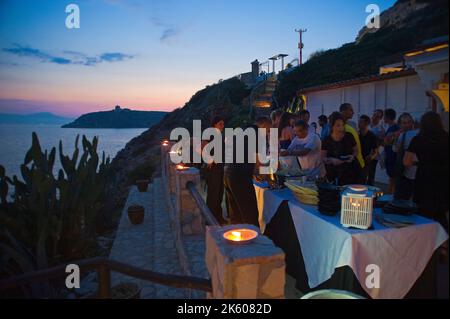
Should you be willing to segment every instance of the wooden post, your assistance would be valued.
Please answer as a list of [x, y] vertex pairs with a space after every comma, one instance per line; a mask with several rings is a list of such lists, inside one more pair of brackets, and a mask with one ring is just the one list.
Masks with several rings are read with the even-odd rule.
[[101, 299], [109, 299], [110, 297], [111, 281], [111, 274], [109, 266], [107, 263], [102, 263], [98, 268], [97, 272], [98, 274], [99, 284], [99, 288], [98, 297]]

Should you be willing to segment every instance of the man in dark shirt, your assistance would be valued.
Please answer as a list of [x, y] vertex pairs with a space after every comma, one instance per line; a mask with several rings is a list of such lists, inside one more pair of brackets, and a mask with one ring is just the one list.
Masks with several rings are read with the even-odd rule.
[[388, 194], [395, 194], [396, 174], [395, 169], [397, 162], [396, 154], [393, 150], [393, 146], [398, 138], [401, 132], [399, 127], [396, 122], [396, 111], [393, 109], [386, 109], [384, 116], [384, 121], [388, 128], [385, 135], [384, 142], [384, 146], [385, 162], [386, 172], [389, 177], [389, 183]]
[[[207, 205], [210, 209], [217, 221], [222, 225], [228, 224], [223, 215], [222, 208], [222, 204], [224, 193], [224, 165], [222, 160], [222, 163], [211, 163], [206, 166], [205, 171], [205, 179], [207, 186], [207, 197], [206, 201]], [[225, 126], [224, 122], [224, 118], [217, 116], [212, 119], [211, 126], [212, 127], [221, 133], [224, 131]]]
[[358, 125], [359, 129], [359, 139], [360, 137], [362, 155], [365, 162], [365, 166], [363, 170], [363, 184], [372, 185], [374, 184], [374, 180], [369, 180], [369, 175], [370, 163], [376, 158], [378, 151], [378, 143], [377, 138], [374, 133], [369, 130], [370, 123], [370, 119], [367, 115], [362, 115], [359, 119]]
[[[236, 136], [233, 139], [233, 154], [234, 158], [233, 163], [226, 163], [224, 178], [227, 209], [231, 224], [251, 224], [259, 227], [259, 217], [255, 189], [253, 183], [253, 177], [255, 170], [259, 167], [259, 163], [255, 163], [252, 158], [258, 154], [248, 154], [250, 140], [246, 136], [244, 139], [244, 162], [238, 163], [236, 156], [238, 151], [236, 143]], [[257, 138], [258, 128], [270, 129], [272, 124], [269, 118], [261, 117], [256, 120], [256, 124], [249, 127], [249, 129], [254, 130]], [[257, 146], [254, 150], [258, 151]], [[258, 140], [255, 145], [258, 146]]]

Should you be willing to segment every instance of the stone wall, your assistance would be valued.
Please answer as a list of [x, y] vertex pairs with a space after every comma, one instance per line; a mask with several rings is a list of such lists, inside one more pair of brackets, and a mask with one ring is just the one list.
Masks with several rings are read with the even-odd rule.
[[285, 298], [285, 256], [283, 251], [274, 245], [270, 239], [264, 236], [260, 235], [252, 242], [247, 244], [240, 244], [230, 243], [223, 238], [223, 234], [228, 230], [240, 228], [247, 228], [259, 231], [256, 227], [249, 225], [232, 225], [223, 227], [212, 227], [208, 226], [206, 232], [206, 264], [212, 280], [213, 291], [207, 298], [222, 299], [281, 299]]

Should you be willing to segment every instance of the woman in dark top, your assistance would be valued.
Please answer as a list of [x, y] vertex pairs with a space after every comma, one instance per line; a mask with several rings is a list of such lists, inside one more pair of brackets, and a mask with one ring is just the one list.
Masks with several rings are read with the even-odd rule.
[[[406, 168], [414, 165], [418, 166], [415, 180], [414, 199], [418, 207], [420, 214], [440, 222], [448, 233], [448, 222], [445, 215], [449, 210], [449, 134], [444, 130], [441, 118], [437, 113], [431, 112], [424, 114], [421, 120], [421, 126], [419, 134], [413, 138], [405, 154], [403, 162]], [[414, 155], [417, 156], [418, 162], [414, 162]]]
[[331, 134], [325, 138], [322, 144], [322, 158], [325, 164], [328, 181], [335, 182], [339, 185], [353, 184], [358, 182], [357, 170], [355, 169], [357, 148], [356, 142], [352, 134], [345, 132], [345, 122], [343, 117], [340, 113], [336, 112], [330, 116]]
[[279, 122], [278, 131], [279, 136], [278, 136], [281, 150], [282, 149], [288, 149], [289, 146], [292, 140], [294, 135], [293, 128], [293, 123], [294, 119], [293, 115], [287, 112], [285, 112], [281, 117]]

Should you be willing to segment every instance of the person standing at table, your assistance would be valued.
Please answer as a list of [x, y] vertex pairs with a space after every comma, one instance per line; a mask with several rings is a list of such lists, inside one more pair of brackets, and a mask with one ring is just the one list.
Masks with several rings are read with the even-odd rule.
[[281, 116], [278, 128], [279, 140], [280, 148], [283, 149], [287, 149], [289, 146], [291, 142], [294, 137], [293, 124], [293, 119], [294, 121], [292, 114], [286, 112]]
[[316, 177], [314, 176], [321, 177], [325, 174], [322, 169], [321, 150], [321, 141], [318, 134], [314, 133], [311, 133], [306, 122], [300, 120], [295, 124], [294, 131], [296, 136], [295, 137], [287, 150], [280, 152], [280, 156], [297, 156], [302, 170], [305, 170], [309, 176]]
[[341, 114], [342, 114], [346, 123], [347, 124], [352, 127], [356, 132], [357, 128], [357, 125], [352, 119], [354, 115], [354, 111], [353, 106], [349, 103], [343, 103], [342, 105], [341, 103], [339, 110]]
[[[419, 131], [414, 129], [414, 118], [408, 113], [404, 113], [399, 117], [400, 131], [401, 133], [398, 138], [396, 143], [393, 148], [393, 149], [397, 156], [396, 177], [396, 184], [394, 198], [397, 199], [409, 200], [412, 198], [414, 189], [414, 184], [417, 168], [416, 166], [406, 167], [403, 164], [404, 155], [410, 144], [413, 138], [417, 135]], [[414, 160], [417, 161], [417, 156]]]
[[318, 121], [320, 128], [321, 126], [321, 131], [320, 135], [322, 142], [330, 133], [330, 124], [328, 123], [328, 119], [326, 115], [322, 115], [318, 117]]
[[382, 156], [384, 156], [382, 152], [382, 147], [385, 135], [385, 131], [383, 123], [384, 111], [380, 109], [374, 111], [372, 116], [370, 126], [370, 130], [377, 138], [378, 149], [377, 150], [377, 157], [368, 164], [365, 164], [369, 166], [368, 171], [368, 177], [367, 181], [369, 185], [374, 185], [376, 173], [377, 166], [379, 162], [383, 160]]
[[316, 122], [312, 122], [310, 126], [312, 131], [319, 136], [317, 132], [317, 124]]
[[317, 124], [316, 127], [315, 127], [309, 123], [310, 119], [310, 113], [308, 110], [304, 109], [298, 113], [298, 121], [297, 119], [294, 123], [298, 122], [300, 120], [305, 122], [308, 126], [308, 128], [311, 133], [315, 133], [315, 129], [317, 128]]
[[321, 156], [326, 168], [326, 176], [328, 181], [342, 185], [354, 184], [359, 182], [359, 178], [355, 166], [359, 165], [356, 161], [356, 156], [358, 151], [356, 142], [352, 134], [345, 131], [345, 120], [342, 114], [338, 112], [334, 112], [330, 117], [331, 134], [322, 141], [322, 147]]
[[378, 109], [376, 110], [375, 110], [372, 116], [370, 126], [370, 131], [372, 131], [378, 139], [383, 140], [385, 135], [385, 129], [383, 123], [384, 112], [382, 109]]
[[272, 127], [274, 128], [278, 128], [279, 126], [280, 119], [283, 114], [283, 111], [281, 109], [277, 109], [279, 110], [272, 111], [270, 115], [270, 118], [272, 123]]
[[377, 138], [374, 133], [372, 133], [369, 129], [370, 122], [370, 118], [366, 115], [361, 115], [358, 124], [359, 128], [359, 138], [361, 143], [362, 155], [365, 162], [365, 166], [363, 170], [363, 184], [370, 185], [374, 185], [369, 183], [374, 181], [369, 181], [369, 171], [371, 167], [371, 163], [376, 157], [378, 153], [378, 143]]
[[304, 121], [309, 127], [310, 113], [308, 110], [304, 109], [299, 112], [298, 111], [299, 120], [300, 120]]
[[[205, 179], [207, 187], [207, 194], [206, 203], [216, 219], [221, 225], [225, 225], [228, 222], [223, 218], [222, 204], [224, 192], [224, 165], [222, 160], [222, 163], [215, 163], [215, 162], [208, 164], [205, 169]], [[212, 119], [211, 126], [222, 134], [225, 127], [224, 118], [217, 116]]]
[[[445, 130], [443, 126], [442, 120], [438, 114], [434, 112], [428, 112], [422, 116], [420, 130], [417, 136], [413, 137], [403, 159], [403, 164], [407, 167], [417, 166], [417, 171], [414, 186], [414, 200], [418, 207], [420, 215], [436, 220], [445, 228], [448, 234], [448, 216], [445, 215], [449, 210], [449, 134]], [[414, 159], [417, 155], [418, 162]]]
[[340, 107], [340, 113], [343, 115], [345, 123], [345, 132], [352, 134], [353, 137], [356, 143], [357, 150], [356, 157], [356, 162], [360, 165], [355, 165], [354, 169], [357, 177], [358, 177], [358, 183], [362, 183], [363, 179], [363, 170], [365, 166], [365, 162], [362, 153], [361, 143], [359, 137], [356, 124], [351, 120], [354, 114], [353, 107], [350, 103], [343, 103]]
[[384, 140], [384, 152], [385, 156], [384, 160], [385, 162], [386, 172], [389, 177], [389, 182], [388, 193], [393, 194], [395, 193], [395, 186], [396, 174], [395, 170], [396, 164], [397, 159], [396, 154], [393, 150], [393, 145], [395, 144], [398, 137], [400, 133], [399, 131], [400, 129], [396, 122], [396, 111], [393, 109], [386, 109], [384, 116], [384, 121], [388, 128]]
[[[254, 157], [258, 158], [258, 154], [248, 154], [249, 146], [248, 135], [244, 136], [244, 159], [243, 163], [238, 163], [236, 158], [238, 149], [236, 143], [236, 138], [234, 135], [233, 146], [233, 163], [226, 164], [224, 177], [225, 185], [226, 199], [228, 214], [230, 218], [231, 224], [251, 224], [259, 227], [258, 219], [259, 215], [257, 205], [255, 190], [253, 183], [253, 176], [259, 167], [259, 163], [255, 163], [252, 159]], [[272, 123], [268, 118], [262, 117], [256, 120], [256, 124], [249, 127], [248, 130], [254, 130], [256, 138], [258, 138], [258, 128], [263, 128], [270, 131]], [[257, 149], [258, 142], [256, 139], [256, 151]]]

